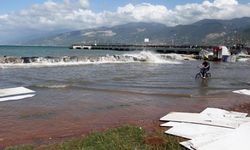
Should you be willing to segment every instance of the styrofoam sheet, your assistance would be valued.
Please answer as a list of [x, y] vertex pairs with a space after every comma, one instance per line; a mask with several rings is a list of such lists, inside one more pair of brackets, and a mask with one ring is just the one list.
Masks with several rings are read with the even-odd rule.
[[[228, 111], [223, 109], [215, 108], [207, 108], [200, 113], [201, 114], [207, 115], [211, 117], [215, 117], [224, 118], [224, 117], [229, 118], [246, 118], [247, 114], [248, 113], [244, 113], [232, 111]], [[180, 124], [180, 122], [174, 122], [171, 121], [164, 123], [159, 126], [166, 127], [172, 127]]]
[[[223, 132], [225, 133], [217, 132], [216, 132], [202, 136], [200, 136], [196, 137], [191, 140], [182, 142], [180, 144], [189, 149], [195, 149], [200, 150], [200, 148], [210, 144], [219, 140], [222, 139], [226, 138], [231, 135], [237, 130], [239, 129], [237, 128], [238, 129], [234, 129], [229, 132]], [[236, 141], [239, 140], [237, 136], [234, 136], [234, 137]], [[235, 143], [228, 142], [227, 145], [233, 144]], [[241, 126], [245, 124], [248, 124], [249, 126], [249, 123], [245, 123], [241, 125]], [[210, 148], [212, 149], [214, 150], [214, 148]], [[241, 136], [240, 134], [239, 136]], [[239, 148], [240, 150], [240, 147]]]
[[194, 139], [195, 138], [204, 136], [214, 134], [220, 133], [221, 134], [226, 134], [234, 130], [234, 129], [219, 127], [207, 125], [196, 124], [188, 123], [181, 123], [177, 125], [175, 125], [171, 128], [169, 130], [165, 131], [165, 133], [182, 137], [190, 139]]
[[25, 94], [34, 93], [35, 91], [28, 89], [24, 87], [14, 87], [16, 88], [12, 88], [0, 89], [0, 97], [12, 96], [16, 95]]
[[222, 117], [231, 118], [245, 118], [247, 115], [247, 113], [238, 112], [232, 111], [228, 111], [223, 109], [215, 108], [207, 108], [200, 113], [200, 114], [204, 114], [210, 116], [224, 118]]
[[[207, 115], [211, 117], [222, 118], [226, 117], [227, 118], [246, 118], [247, 114], [247, 113], [238, 112], [232, 111], [228, 111], [223, 109], [215, 108], [207, 108], [200, 113], [200, 114]], [[174, 122], [171, 121], [164, 123], [159, 126], [166, 127], [172, 127], [180, 124], [180, 122]], [[250, 122], [250, 119], [249, 120]]]
[[[210, 117], [223, 118], [246, 118], [247, 114], [247, 113], [238, 112], [232, 111], [228, 111], [223, 109], [215, 108], [207, 108], [200, 113], [200, 114], [207, 115]], [[164, 123], [159, 126], [166, 127], [172, 127], [180, 124], [180, 122], [174, 122], [171, 121]]]
[[196, 149], [192, 148], [192, 143], [189, 141], [183, 141], [185, 142], [180, 142], [181, 145], [190, 150], [194, 150]]
[[170, 113], [160, 119], [162, 121], [182, 122], [189, 123], [193, 123], [207, 125], [223, 127], [232, 128], [237, 128], [241, 124], [249, 121], [249, 118], [233, 118], [235, 119], [229, 118], [220, 118], [212, 117], [207, 115], [195, 113], [174, 112], [173, 112], [171, 113]]
[[20, 100], [20, 99], [29, 98], [35, 96], [35, 94], [27, 94], [25, 95], [12, 96], [8, 97], [0, 98], [0, 102], [7, 101]]
[[180, 122], [173, 122], [169, 121], [171, 122], [167, 122], [160, 125], [162, 127], [171, 127], [181, 124]]
[[[193, 150], [222, 150], [220, 149], [231, 150], [236, 149], [245, 150], [249, 149], [250, 145], [246, 140], [250, 138], [250, 117], [246, 117], [247, 113], [236, 112], [232, 111], [227, 111], [222, 109], [214, 108], [207, 108], [199, 114], [195, 113], [188, 113], [176, 112], [170, 113], [159, 120], [166, 121], [171, 121], [160, 125], [162, 126], [173, 127], [168, 130], [165, 133], [191, 139], [191, 140], [186, 141], [179, 143], [188, 149]], [[233, 144], [235, 140], [236, 144]], [[234, 145], [233, 147], [230, 145]]]
[[220, 138], [219, 139], [207, 144], [196, 148], [198, 150], [249, 150], [250, 144], [249, 140], [250, 138], [250, 122], [243, 124], [232, 132]]
[[[224, 133], [216, 132], [218, 133], [213, 133], [202, 136], [197, 137], [192, 139], [193, 140], [185, 141], [187, 143], [183, 143], [194, 149], [200, 149], [198, 148], [211, 143], [218, 140], [218, 139], [222, 138], [227, 135], [233, 132], [234, 131], [229, 131], [231, 132]], [[182, 144], [181, 142], [180, 144]]]
[[245, 95], [249, 95], [250, 97], [250, 90], [244, 89], [240, 90], [233, 91], [233, 93], [244, 94]]

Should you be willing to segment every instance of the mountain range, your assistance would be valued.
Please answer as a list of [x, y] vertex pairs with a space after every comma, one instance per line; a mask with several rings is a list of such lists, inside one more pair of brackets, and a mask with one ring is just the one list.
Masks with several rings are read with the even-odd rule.
[[250, 18], [248, 17], [243, 18], [238, 18], [230, 20], [225, 20], [207, 19], [196, 22], [192, 24], [186, 25], [180, 25], [172, 27], [169, 27], [163, 24], [158, 23], [154, 23], [136, 22], [119, 25], [111, 27], [104, 27], [89, 29], [80, 30], [67, 32], [46, 37], [30, 40], [22, 44], [29, 45], [39, 45], [62, 46], [69, 46], [75, 43], [103, 43], [101, 44], [108, 43], [133, 44], [143, 44], [145, 38], [148, 38], [150, 44], [187, 45], [232, 45], [236, 43], [242, 43], [250, 45]]

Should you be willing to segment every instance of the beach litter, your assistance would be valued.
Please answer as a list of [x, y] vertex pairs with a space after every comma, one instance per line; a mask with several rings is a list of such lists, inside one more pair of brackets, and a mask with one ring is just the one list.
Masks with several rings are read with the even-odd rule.
[[180, 142], [180, 144], [188, 149], [193, 150], [237, 150], [235, 149], [244, 150], [249, 150], [250, 145], [249, 141], [250, 137], [250, 117], [247, 117], [247, 113], [236, 112], [234, 111], [229, 111], [217, 108], [207, 108], [200, 113], [173, 112], [170, 113], [159, 119], [162, 121], [168, 121], [165, 123], [161, 124], [162, 127], [166, 127], [170, 128], [164, 133], [177, 136], [187, 139], [186, 141]]
[[232, 92], [235, 93], [240, 94], [249, 95], [250, 97], [250, 90], [244, 89], [240, 90], [236, 90]]
[[0, 102], [6, 101], [17, 100], [18, 100], [31, 97], [35, 96], [35, 91], [29, 89], [24, 87], [17, 87], [13, 88], [10, 88], [0, 89]]

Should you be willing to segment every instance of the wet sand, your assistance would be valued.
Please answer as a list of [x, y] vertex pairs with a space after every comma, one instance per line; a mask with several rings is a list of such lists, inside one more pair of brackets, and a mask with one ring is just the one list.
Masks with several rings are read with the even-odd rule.
[[[140, 126], [144, 128], [148, 131], [158, 130], [160, 122], [159, 119], [170, 111], [200, 112], [207, 107], [214, 107], [245, 112], [250, 113], [250, 97], [248, 96], [236, 94], [229, 92], [219, 93], [205, 96], [189, 97], [153, 96], [149, 100], [141, 101], [127, 100], [126, 97], [132, 97], [125, 94], [120, 94], [123, 98], [117, 100], [111, 99], [116, 103], [113, 105], [100, 104], [96, 103], [88, 104], [84, 101], [79, 101], [66, 105], [58, 107], [40, 107], [30, 106], [19, 108], [13, 106], [12, 111], [8, 111], [11, 107], [4, 107], [1, 103], [0, 108], [0, 117], [1, 121], [0, 126], [0, 149], [4, 149], [5, 147], [23, 144], [33, 144], [37, 145], [57, 143], [72, 138], [85, 136], [91, 133], [91, 132], [102, 131], [110, 128], [117, 127], [127, 124]], [[144, 98], [143, 96], [137, 95], [137, 99]]]

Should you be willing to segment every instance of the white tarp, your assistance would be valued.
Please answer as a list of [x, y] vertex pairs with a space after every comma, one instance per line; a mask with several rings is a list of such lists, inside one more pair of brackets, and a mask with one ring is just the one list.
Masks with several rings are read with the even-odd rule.
[[244, 89], [240, 90], [233, 91], [233, 93], [242, 94], [246, 95], [250, 95], [250, 90]]

